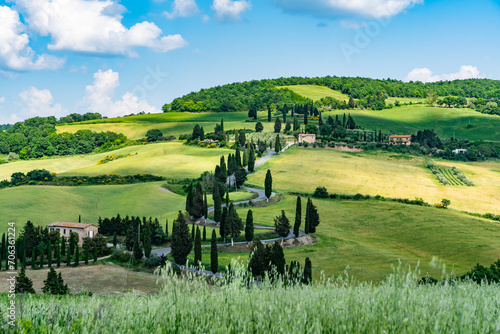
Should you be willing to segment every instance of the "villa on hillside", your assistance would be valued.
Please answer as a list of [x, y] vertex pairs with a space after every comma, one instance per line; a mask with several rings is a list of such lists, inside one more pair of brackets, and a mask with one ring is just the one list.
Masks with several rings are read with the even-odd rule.
[[410, 145], [411, 143], [411, 135], [391, 135], [389, 138], [389, 143], [395, 145]]
[[299, 143], [303, 143], [306, 142], [311, 144], [315, 142], [316, 140], [316, 135], [314, 134], [299, 134], [298, 140], [299, 138]]
[[79, 236], [79, 240], [78, 242], [79, 246], [83, 246], [83, 238], [93, 238], [98, 232], [98, 227], [95, 225], [87, 223], [82, 223], [60, 222], [55, 222], [48, 225], [49, 231], [55, 231], [55, 230], [59, 231], [60, 235], [66, 238], [68, 238], [71, 232], [76, 232]]

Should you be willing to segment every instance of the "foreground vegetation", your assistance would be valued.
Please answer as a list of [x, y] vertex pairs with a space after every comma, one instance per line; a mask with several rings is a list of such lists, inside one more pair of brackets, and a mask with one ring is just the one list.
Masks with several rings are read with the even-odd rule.
[[[123, 297], [49, 296], [17, 296], [19, 308], [22, 302], [23, 314], [16, 319], [17, 331], [23, 333], [164, 333], [168, 332], [191, 333], [299, 333], [318, 333], [331, 332], [354, 333], [378, 333], [382, 331], [404, 333], [490, 333], [500, 330], [500, 316], [498, 306], [500, 290], [497, 285], [484, 286], [468, 283], [461, 283], [454, 285], [417, 285], [415, 272], [397, 271], [383, 283], [375, 286], [370, 284], [350, 284], [346, 277], [310, 285], [286, 286], [278, 281], [272, 284], [267, 279], [259, 285], [253, 284], [246, 288], [246, 282], [239, 278], [237, 269], [235, 277], [216, 282], [215, 286], [207, 285], [204, 278], [176, 279], [164, 270], [161, 282], [163, 286], [161, 295], [149, 297], [139, 297], [131, 295]], [[4, 318], [0, 326], [3, 332], [9, 333], [8, 320]], [[1, 294], [0, 299], [4, 306], [7, 302], [7, 294]]]

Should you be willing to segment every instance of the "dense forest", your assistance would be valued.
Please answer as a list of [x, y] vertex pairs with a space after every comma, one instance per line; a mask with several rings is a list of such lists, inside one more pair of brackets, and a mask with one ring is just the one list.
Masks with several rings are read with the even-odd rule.
[[440, 97], [453, 96], [474, 99], [471, 103], [470, 107], [486, 113], [499, 114], [498, 104], [500, 100], [500, 81], [485, 79], [474, 79], [436, 82], [432, 83], [412, 82], [403, 82], [398, 80], [343, 77], [334, 77], [329, 76], [322, 78], [308, 78], [296, 77], [265, 80], [257, 80], [240, 83], [235, 83], [201, 90], [176, 99], [171, 103], [163, 106], [163, 112], [178, 111], [199, 112], [210, 111], [223, 112], [248, 110], [253, 107], [264, 111], [270, 104], [280, 109], [285, 105], [292, 105], [300, 103], [310, 103], [311, 101], [287, 89], [280, 89], [276, 87], [294, 85], [316, 85], [328, 87], [361, 101], [361, 106], [378, 110], [384, 107], [380, 101], [382, 97], [404, 97], [427, 98], [429, 94]]
[[7, 130], [0, 132], [0, 154], [9, 154], [10, 160], [21, 158], [21, 159], [36, 158], [44, 156], [79, 154], [84, 154], [92, 152], [97, 148], [107, 149], [127, 141], [127, 137], [122, 134], [110, 132], [93, 132], [89, 130], [80, 130], [73, 134], [69, 133], [56, 133], [55, 126], [58, 122], [54, 116], [48, 117], [35, 117], [15, 124]]

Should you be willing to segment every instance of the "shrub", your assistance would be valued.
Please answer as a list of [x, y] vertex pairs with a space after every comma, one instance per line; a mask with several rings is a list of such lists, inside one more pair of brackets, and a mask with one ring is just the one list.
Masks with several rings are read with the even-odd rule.
[[324, 187], [317, 187], [315, 190], [315, 191], [312, 196], [316, 198], [328, 198], [328, 192], [326, 188]]
[[145, 263], [145, 267], [152, 268], [159, 266], [161, 263], [161, 258], [155, 254], [153, 252], [148, 259], [147, 257], [144, 263]]
[[121, 249], [116, 248], [116, 249], [113, 250], [112, 255], [112, 259], [113, 259], [121, 263], [126, 263], [130, 262], [132, 258], [132, 254]]

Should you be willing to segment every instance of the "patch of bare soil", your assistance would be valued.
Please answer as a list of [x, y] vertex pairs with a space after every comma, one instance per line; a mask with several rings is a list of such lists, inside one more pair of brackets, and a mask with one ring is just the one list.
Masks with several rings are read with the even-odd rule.
[[317, 238], [310, 235], [305, 235], [297, 238], [293, 238], [291, 239], [285, 240], [283, 246], [285, 249], [288, 248], [311, 245], [317, 242]]

